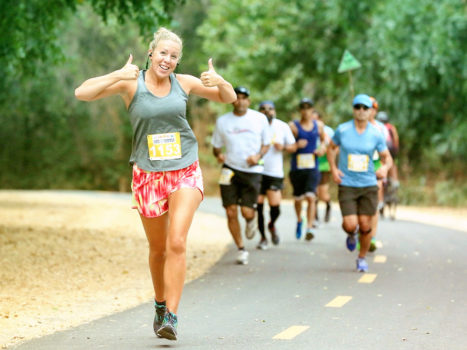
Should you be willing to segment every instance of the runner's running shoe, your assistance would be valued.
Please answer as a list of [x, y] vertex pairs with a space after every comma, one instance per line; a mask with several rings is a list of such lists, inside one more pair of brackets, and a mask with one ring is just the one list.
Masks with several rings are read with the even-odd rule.
[[258, 225], [257, 221], [257, 217], [255, 214], [254, 218], [249, 221], [246, 222], [246, 226], [245, 233], [246, 238], [251, 240], [255, 235]]
[[354, 251], [357, 245], [356, 236], [355, 232], [354, 234], [348, 234], [347, 238], [346, 239], [346, 245], [348, 250], [352, 252], [353, 251]]
[[314, 238], [315, 235], [314, 234], [312, 230], [313, 229], [308, 228], [306, 232], [305, 239], [305, 240], [310, 241]]
[[157, 336], [157, 333], [158, 331], [162, 325], [166, 311], [166, 306], [164, 305], [158, 305], [156, 302], [155, 305], [155, 315], [153, 323], [153, 329]]
[[159, 337], [171, 340], [177, 340], [177, 323], [178, 325], [177, 317], [176, 315], [172, 313], [167, 310], [166, 314], [165, 314], [163, 322], [160, 328], [157, 332], [157, 334]]
[[260, 250], [267, 250], [268, 246], [268, 241], [266, 239], [262, 238], [258, 244], [256, 248]]
[[378, 249], [377, 248], [377, 247], [375, 238], [373, 237], [371, 240], [370, 246], [369, 248], [369, 252], [373, 252]]
[[299, 239], [301, 238], [302, 234], [302, 223], [304, 222], [297, 222], [296, 233], [296, 238]]
[[248, 251], [244, 250], [239, 250], [237, 254], [237, 258], [236, 260], [238, 264], [244, 265], [248, 264], [248, 258], [249, 254]]
[[358, 258], [356, 261], [357, 271], [360, 272], [368, 272], [368, 264], [365, 258]]
[[278, 245], [280, 241], [280, 239], [276, 231], [276, 230], [275, 226], [270, 223], [268, 225], [268, 229], [271, 235], [271, 238], [274, 245]]

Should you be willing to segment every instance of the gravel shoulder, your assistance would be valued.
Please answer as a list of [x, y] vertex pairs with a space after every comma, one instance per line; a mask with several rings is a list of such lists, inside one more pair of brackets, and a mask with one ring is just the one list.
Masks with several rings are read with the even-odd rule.
[[[45, 191], [0, 191], [0, 284], [0, 347], [5, 349], [14, 344], [82, 324], [106, 315], [124, 310], [150, 300], [153, 294], [147, 262], [147, 242], [137, 212], [130, 209], [130, 203], [121, 199], [113, 199], [109, 196], [85, 196], [77, 194], [61, 194]], [[225, 218], [197, 211], [189, 234], [187, 256], [187, 283], [201, 276], [221, 258], [232, 241], [228, 232]], [[426, 224], [440, 226], [467, 232], [467, 209], [399, 207], [397, 214], [397, 219], [421, 222]], [[284, 201], [285, 206], [291, 201]]]
[[[106, 315], [124, 310], [152, 299], [153, 291], [147, 261], [147, 241], [137, 211], [130, 209], [130, 201], [107, 197], [60, 194], [44, 191], [0, 191], [0, 348], [82, 324]], [[223, 256], [231, 240], [224, 218], [197, 211], [188, 238], [186, 284], [201, 276]]]

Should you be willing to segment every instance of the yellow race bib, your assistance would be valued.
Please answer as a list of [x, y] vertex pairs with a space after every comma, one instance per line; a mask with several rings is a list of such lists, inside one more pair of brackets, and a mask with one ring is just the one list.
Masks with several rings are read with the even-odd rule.
[[305, 154], [298, 154], [297, 157], [297, 168], [300, 169], [311, 169], [315, 168], [315, 155], [312, 153], [307, 153]]
[[148, 148], [149, 152], [149, 160], [161, 160], [176, 159], [181, 158], [182, 154], [181, 151], [180, 132], [175, 132], [171, 133], [157, 134], [147, 135]]
[[348, 157], [348, 170], [358, 172], [364, 172], [368, 171], [369, 158], [368, 155], [353, 154], [349, 154]]
[[219, 184], [222, 185], [231, 185], [231, 180], [234, 174], [234, 173], [231, 169], [227, 168], [222, 168], [221, 173], [219, 180]]

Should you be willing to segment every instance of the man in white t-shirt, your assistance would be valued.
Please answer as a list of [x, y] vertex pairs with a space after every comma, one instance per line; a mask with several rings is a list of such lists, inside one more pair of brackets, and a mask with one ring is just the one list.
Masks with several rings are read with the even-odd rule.
[[[219, 181], [223, 205], [226, 211], [229, 230], [238, 249], [237, 264], [248, 264], [248, 253], [244, 247], [238, 217], [238, 206], [240, 206], [241, 212], [246, 221], [245, 237], [252, 239], [257, 229], [256, 205], [260, 186], [261, 175], [263, 170], [262, 158], [267, 152], [271, 141], [267, 119], [263, 114], [248, 108], [250, 105], [249, 90], [244, 87], [238, 87], [234, 89], [237, 95], [237, 99], [233, 104], [233, 112], [225, 114], [218, 118], [212, 139], [213, 153], [219, 163], [223, 164], [221, 175]], [[225, 148], [225, 154], [221, 151]]]
[[283, 165], [283, 150], [291, 153], [295, 152], [297, 147], [295, 142], [295, 138], [288, 124], [276, 118], [275, 106], [272, 101], [262, 101], [259, 106], [259, 111], [263, 113], [268, 119], [271, 138], [271, 144], [269, 149], [263, 158], [264, 163], [264, 167], [257, 207], [258, 217], [258, 228], [261, 235], [261, 239], [256, 248], [264, 250], [267, 249], [268, 243], [265, 233], [265, 229], [263, 211], [265, 196], [267, 197], [270, 209], [270, 220], [268, 224], [268, 229], [270, 233], [273, 244], [278, 245], [280, 239], [275, 227], [275, 222], [280, 214], [280, 202], [282, 198], [281, 190], [283, 189], [284, 174]]

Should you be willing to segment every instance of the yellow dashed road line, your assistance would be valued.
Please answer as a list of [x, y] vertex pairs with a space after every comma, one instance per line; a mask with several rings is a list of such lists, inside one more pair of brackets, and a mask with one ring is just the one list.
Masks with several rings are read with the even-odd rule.
[[373, 283], [377, 276], [377, 274], [373, 274], [365, 273], [358, 281], [358, 283]]
[[274, 336], [273, 339], [289, 340], [294, 338], [298, 335], [305, 331], [310, 327], [308, 326], [291, 326], [291, 327]]
[[383, 255], [376, 255], [374, 258], [373, 262], [376, 263], [385, 263], [387, 261], [387, 257]]
[[341, 307], [351, 300], [353, 298], [350, 296], [338, 296], [335, 298], [327, 304], [326, 303], [325, 307], [332, 307], [337, 308]]

